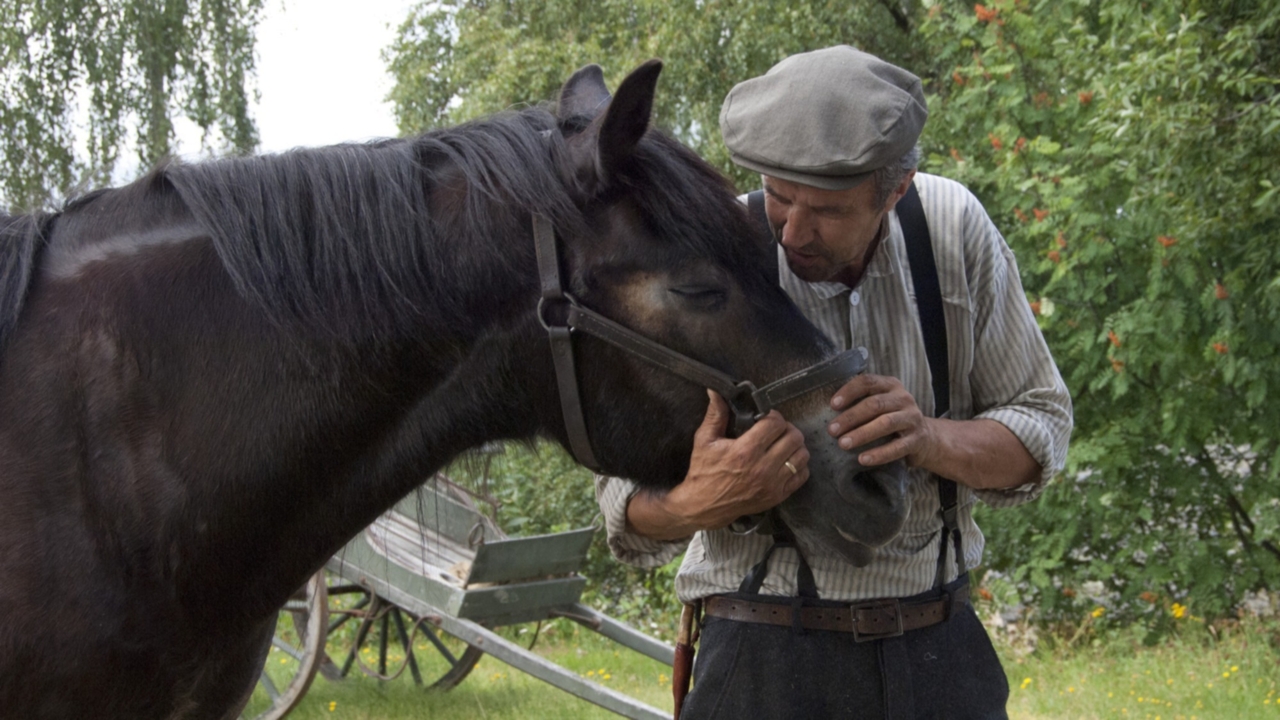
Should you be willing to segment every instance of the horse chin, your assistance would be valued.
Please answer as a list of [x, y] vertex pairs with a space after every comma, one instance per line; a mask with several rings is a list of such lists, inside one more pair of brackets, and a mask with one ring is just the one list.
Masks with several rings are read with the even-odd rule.
[[888, 543], [901, 532], [910, 510], [907, 498], [907, 472], [905, 463], [898, 461], [882, 466], [865, 468], [856, 461], [857, 451], [843, 451], [825, 430], [834, 413], [824, 414], [796, 424], [804, 433], [810, 453], [810, 480], [779, 507], [779, 514], [795, 534], [798, 542], [807, 550], [826, 549], [839, 555], [855, 566], [861, 567], [870, 564], [876, 549]]

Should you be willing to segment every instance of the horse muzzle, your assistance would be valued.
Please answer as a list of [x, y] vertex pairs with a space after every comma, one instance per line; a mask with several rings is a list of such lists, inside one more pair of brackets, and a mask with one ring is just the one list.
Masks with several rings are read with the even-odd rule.
[[841, 449], [825, 428], [835, 416], [835, 411], [827, 411], [795, 423], [803, 431], [810, 454], [810, 480], [777, 508], [777, 515], [792, 531], [804, 549], [810, 553], [822, 549], [834, 552], [859, 568], [869, 564], [876, 549], [888, 543], [901, 532], [910, 511], [907, 492], [908, 476], [905, 463], [900, 460], [882, 466], [866, 467], [857, 462], [858, 453], [883, 441], [851, 451]]

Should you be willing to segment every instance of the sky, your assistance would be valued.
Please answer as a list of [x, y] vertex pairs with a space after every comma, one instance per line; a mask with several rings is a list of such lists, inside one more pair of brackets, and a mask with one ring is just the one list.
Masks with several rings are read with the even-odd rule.
[[[404, 0], [267, 0], [257, 32], [257, 82], [260, 98], [251, 110], [260, 134], [259, 152], [274, 152], [300, 146], [315, 146], [397, 135], [391, 104], [384, 101], [393, 84], [380, 53], [394, 40], [396, 30], [416, 1]], [[176, 127], [181, 154], [193, 154], [199, 151], [199, 131], [192, 125]]]

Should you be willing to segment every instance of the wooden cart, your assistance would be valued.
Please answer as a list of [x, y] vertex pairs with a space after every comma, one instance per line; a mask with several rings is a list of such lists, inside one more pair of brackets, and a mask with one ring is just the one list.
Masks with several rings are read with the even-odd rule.
[[[439, 474], [357, 536], [294, 596], [282, 611], [272, 650], [260, 682], [261, 693], [246, 716], [261, 720], [282, 718], [299, 702], [317, 674], [337, 682], [354, 669], [388, 678], [388, 654], [401, 656], [393, 675], [408, 672], [416, 683], [446, 690], [462, 682], [484, 653], [585, 700], [628, 718], [659, 720], [671, 715], [560, 667], [494, 631], [497, 627], [564, 617], [670, 667], [675, 649], [579, 602], [585, 579], [578, 574], [595, 531], [592, 527], [549, 535], [510, 538], [473, 505], [467, 493]], [[325, 652], [326, 638], [336, 632], [355, 633], [345, 658], [332, 658]]]

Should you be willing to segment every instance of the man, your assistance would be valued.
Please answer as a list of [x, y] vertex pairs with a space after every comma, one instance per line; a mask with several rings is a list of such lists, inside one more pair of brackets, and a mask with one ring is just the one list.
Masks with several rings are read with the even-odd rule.
[[[779, 245], [779, 282], [805, 314], [843, 348], [862, 346], [870, 351], [868, 372], [850, 380], [832, 396], [831, 441], [851, 451], [881, 438], [888, 441], [857, 456], [864, 466], [906, 459], [911, 513], [902, 532], [859, 569], [830, 554], [780, 550], [762, 564], [774, 541], [769, 536], [731, 531], [734, 520], [776, 505], [805, 481], [805, 467], [780, 484], [776, 457], [806, 458], [797, 429], [774, 415], [765, 431], [734, 440], [723, 437], [729, 409], [713, 395], [684, 481], [665, 495], [640, 493], [625, 479], [597, 478], [597, 491], [615, 556], [633, 564], [656, 567], [687, 548], [676, 592], [686, 603], [705, 599], [707, 611], [692, 690], [682, 718], [865, 717], [1003, 718], [1008, 689], [1003, 670], [967, 598], [967, 577], [958, 566], [975, 567], [981, 560], [983, 537], [970, 514], [975, 498], [999, 507], [1029, 502], [1064, 464], [1071, 423], [1070, 400], [1025, 298], [1013, 255], [977, 200], [955, 182], [916, 172], [916, 144], [928, 113], [916, 76], [845, 45], [789, 57], [764, 75], [737, 85], [724, 101], [720, 128], [735, 163], [762, 173], [767, 220]], [[897, 205], [915, 184], [936, 262], [945, 328], [922, 329], [912, 271]], [[924, 338], [944, 336], [949, 358], [947, 417], [938, 417]], [[947, 555], [939, 477], [955, 482], [961, 559]], [[869, 640], [851, 626], [889, 606], [889, 637]], [[800, 606], [847, 610], [839, 627], [822, 624]], [[795, 597], [804, 591], [800, 567], [810, 567], [820, 600]], [[927, 608], [933, 619], [902, 621], [914, 608]], [[784, 624], [752, 621], [749, 617], [782, 613]]]

